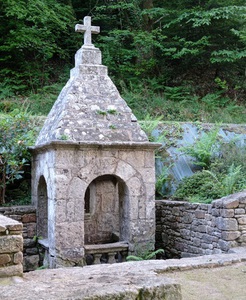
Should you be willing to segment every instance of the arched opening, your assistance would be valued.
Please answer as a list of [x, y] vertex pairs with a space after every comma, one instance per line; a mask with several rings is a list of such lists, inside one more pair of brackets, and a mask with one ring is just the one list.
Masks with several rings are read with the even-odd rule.
[[44, 176], [41, 176], [39, 180], [38, 187], [38, 198], [37, 217], [37, 235], [39, 238], [46, 239], [48, 238], [48, 202], [47, 189], [47, 185]]
[[85, 193], [84, 203], [85, 219], [85, 231], [84, 240], [86, 245], [95, 244], [102, 244], [115, 242], [124, 240], [126, 238], [127, 234], [126, 235], [128, 225], [125, 224], [128, 213], [127, 208], [128, 207], [126, 197], [128, 197], [127, 186], [121, 179], [113, 175], [102, 175], [93, 180], [88, 187]]

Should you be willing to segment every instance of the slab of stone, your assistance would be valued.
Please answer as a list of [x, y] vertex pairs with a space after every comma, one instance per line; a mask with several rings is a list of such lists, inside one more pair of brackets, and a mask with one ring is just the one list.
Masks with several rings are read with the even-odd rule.
[[21, 231], [23, 226], [20, 222], [14, 220], [0, 214], [0, 232], [4, 232], [6, 230], [17, 231]]
[[169, 278], [169, 271], [189, 270], [201, 268], [212, 268], [231, 265], [237, 263], [246, 262], [246, 248], [241, 247], [233, 249], [230, 254], [220, 254], [180, 259], [160, 260], [154, 260], [138, 262], [131, 262], [109, 265], [99, 265], [80, 267], [43, 270], [35, 271], [24, 274], [23, 280], [4, 281], [0, 281], [1, 289], [1, 297], [6, 300], [41, 300], [39, 299], [60, 300], [77, 300], [82, 299], [91, 300], [101, 299], [99, 300], [121, 299], [125, 300], [138, 299], [152, 299], [181, 300], [181, 286], [174, 280]]

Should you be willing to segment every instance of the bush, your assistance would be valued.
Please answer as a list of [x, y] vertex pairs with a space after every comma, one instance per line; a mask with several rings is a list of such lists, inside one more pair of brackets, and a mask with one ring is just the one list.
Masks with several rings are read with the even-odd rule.
[[194, 173], [191, 177], [187, 177], [183, 179], [177, 188], [173, 196], [174, 199], [178, 199], [187, 200], [193, 202], [195, 201], [200, 202], [204, 202], [208, 203], [215, 199], [219, 198], [223, 196], [222, 185], [217, 179], [215, 179], [211, 173], [205, 170]]
[[34, 144], [38, 129], [34, 122], [26, 111], [21, 111], [17, 109], [5, 116], [1, 116], [0, 121], [0, 189], [0, 204], [4, 204], [5, 202], [6, 189], [8, 185], [12, 184], [13, 182], [22, 178], [24, 171], [24, 167], [30, 163], [30, 154], [28, 150], [28, 146]]

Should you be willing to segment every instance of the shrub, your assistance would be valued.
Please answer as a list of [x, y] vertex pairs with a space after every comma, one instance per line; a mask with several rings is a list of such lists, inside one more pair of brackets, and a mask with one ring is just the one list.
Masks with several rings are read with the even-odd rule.
[[7, 186], [17, 180], [21, 179], [23, 175], [24, 171], [24, 166], [30, 164], [30, 154], [27, 147], [33, 144], [37, 133], [38, 128], [35, 126], [34, 121], [32, 121], [29, 114], [25, 111], [21, 111], [16, 109], [9, 114], [0, 118], [0, 186], [0, 204], [4, 204], [6, 191]]
[[195, 173], [190, 177], [184, 178], [178, 186], [173, 196], [174, 199], [181, 199], [191, 201], [195, 198], [199, 202], [210, 202], [214, 199], [219, 198], [223, 196], [222, 189], [222, 184], [216, 179], [214, 177], [210, 172], [204, 171], [199, 171]]

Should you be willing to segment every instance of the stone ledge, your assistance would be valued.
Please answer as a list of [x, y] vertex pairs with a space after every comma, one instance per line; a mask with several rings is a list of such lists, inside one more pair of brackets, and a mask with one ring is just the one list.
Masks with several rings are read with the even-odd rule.
[[12, 283], [11, 287], [2, 285], [1, 288], [1, 296], [6, 300], [34, 300], [47, 299], [51, 300], [62, 299], [82, 299], [93, 300], [98, 299], [102, 300], [121, 299], [123, 300], [136, 299], [142, 295], [146, 297], [140, 299], [151, 299], [182, 300], [180, 285], [168, 277], [168, 272], [175, 270], [185, 270], [203, 268], [213, 268], [222, 266], [226, 266], [246, 261], [246, 248], [240, 247], [233, 249], [233, 253], [204, 256], [190, 258], [163, 260], [156, 260], [132, 262], [110, 265], [99, 265], [69, 268], [51, 269], [35, 271], [24, 274], [24, 279]]
[[31, 151], [41, 151], [49, 149], [57, 148], [76, 148], [80, 149], [84, 148], [93, 149], [120, 149], [118, 150], [125, 149], [138, 149], [140, 148], [141, 150], [152, 149], [154, 150], [160, 147], [161, 147], [162, 144], [143, 141], [144, 142], [89, 142], [83, 141], [79, 142], [71, 141], [60, 141], [56, 140], [58, 141], [54, 141], [39, 145], [31, 147], [29, 147], [30, 152]]
[[103, 253], [107, 253], [111, 251], [119, 251], [128, 250], [128, 243], [126, 242], [117, 242], [115, 243], [100, 244], [90, 245], [86, 245], [84, 246], [85, 250], [86, 253], [89, 254]]
[[0, 223], [1, 231], [9, 230], [14, 231], [21, 231], [23, 227], [23, 225], [19, 222], [9, 218], [0, 214]]

